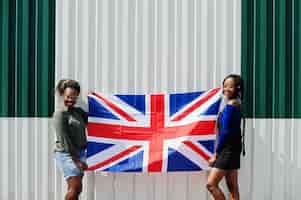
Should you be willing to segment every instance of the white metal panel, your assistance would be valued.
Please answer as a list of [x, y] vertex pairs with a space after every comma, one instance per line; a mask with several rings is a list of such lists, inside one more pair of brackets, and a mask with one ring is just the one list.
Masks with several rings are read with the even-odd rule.
[[[241, 2], [236, 0], [81, 0], [56, 0], [56, 80], [63, 78], [74, 78], [80, 80], [84, 95], [90, 90], [97, 90], [110, 93], [174, 92], [200, 90], [218, 86], [225, 75], [231, 72], [240, 73], [240, 44]], [[247, 148], [247, 156], [242, 159], [242, 167], [239, 178], [241, 199], [252, 200], [297, 200], [301, 195], [301, 137], [298, 132], [301, 128], [301, 119], [248, 119], [247, 124], [246, 140]], [[66, 186], [61, 174], [57, 169], [53, 160], [52, 151], [54, 134], [51, 129], [49, 119], [35, 118], [0, 118], [0, 158], [0, 200], [16, 200], [63, 199]], [[114, 174], [90, 172], [86, 174], [84, 189], [81, 199], [88, 200], [104, 199], [113, 200], [187, 200], [210, 199], [205, 187], [207, 172], [158, 174]]]
[[0, 164], [1, 187], [0, 192], [0, 200], [19, 200], [26, 199], [24, 200], [37, 199], [54, 199], [54, 190], [55, 186], [54, 179], [54, 167], [52, 157], [52, 145], [51, 147], [49, 138], [50, 134], [49, 127], [49, 119], [27, 118], [1, 118], [0, 121], [1, 133], [0, 137], [1, 145], [1, 150], [0, 155], [1, 159]]
[[[57, 0], [56, 20], [58, 21], [56, 28], [56, 80], [63, 78], [73, 78], [79, 80], [83, 88], [83, 97], [90, 89], [108, 93], [177, 92], [203, 90], [214, 87], [219, 86], [224, 76], [229, 73], [240, 73], [240, 0], [221, 1], [201, 0], [93, 0], [86, 1], [80, 0]], [[171, 199], [180, 200], [207, 199], [208, 195], [205, 188], [207, 172], [195, 173], [147, 174], [88, 174], [86, 181], [86, 192], [82, 195], [89, 199], [151, 199], [166, 200]], [[57, 187], [62, 187], [61, 182]]]
[[84, 91], [97, 89], [103, 92], [135, 93], [154, 92], [169, 92], [205, 89], [220, 85], [222, 80], [225, 75], [233, 72], [240, 73], [240, 18], [241, 4], [239, 0], [231, 0], [227, 1], [197, 0], [92, 0], [87, 1], [79, 0], [57, 0], [56, 9], [56, 80], [65, 77], [75, 78], [81, 81]]
[[[201, 90], [219, 86], [225, 75], [232, 72], [240, 73], [240, 44], [241, 2], [236, 0], [90, 0], [56, 0], [56, 80], [63, 78], [73, 78], [79, 80], [83, 88], [83, 96], [90, 90], [113, 93], [177, 92]], [[247, 156], [242, 159], [242, 167], [239, 178], [241, 199], [252, 200], [267, 200], [297, 199], [301, 194], [299, 187], [301, 183], [301, 136], [297, 133], [301, 128], [301, 119], [258, 119], [247, 121], [246, 141], [247, 145]], [[52, 158], [53, 133], [50, 127], [50, 120], [34, 118], [9, 119], [1, 118], [0, 125], [2, 132], [0, 136], [1, 150], [0, 173], [1, 177], [0, 200], [63, 199], [66, 185]], [[159, 174], [114, 174], [89, 172], [85, 177], [84, 191], [80, 199], [89, 200], [104, 199], [113, 200], [185, 200], [210, 199], [205, 187], [207, 172]]]
[[[298, 132], [301, 128], [301, 119], [248, 119], [247, 123], [246, 140], [247, 156], [242, 159], [242, 167], [239, 173], [239, 179], [241, 199], [250, 200], [297, 200], [301, 194], [300, 188], [301, 182], [301, 137]], [[66, 186], [61, 174], [55, 166], [52, 150], [54, 142], [54, 135], [50, 125], [50, 119], [36, 118], [0, 118], [0, 125], [2, 133], [0, 136], [1, 146], [0, 157], [1, 155], [0, 172], [1, 179], [0, 200], [37, 200], [41, 199], [58, 200], [63, 199]], [[119, 173], [121, 174], [101, 173], [95, 174], [91, 172], [86, 174], [84, 182], [84, 191], [80, 199], [87, 200], [105, 199], [124, 200], [128, 199], [135, 200], [167, 200], [178, 199], [185, 200], [210, 199], [205, 187], [207, 172], [155, 174], [143, 174], [137, 173], [133, 174]]]
[[270, 119], [266, 120], [260, 119], [256, 119], [254, 125], [254, 142], [252, 146], [253, 151], [252, 158], [253, 156], [252, 169], [252, 175], [253, 199], [258, 198], [257, 194], [261, 194], [261, 199], [298, 199], [301, 193], [300, 189], [298, 190], [301, 184], [300, 158], [301, 150], [300, 146], [301, 142], [301, 138], [298, 132], [301, 126], [301, 119]]

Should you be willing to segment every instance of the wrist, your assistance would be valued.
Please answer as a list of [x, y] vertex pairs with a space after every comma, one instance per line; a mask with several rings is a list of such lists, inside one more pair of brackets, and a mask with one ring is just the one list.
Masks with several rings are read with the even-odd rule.
[[76, 162], [80, 161], [77, 157], [73, 156], [71, 157], [74, 162]]

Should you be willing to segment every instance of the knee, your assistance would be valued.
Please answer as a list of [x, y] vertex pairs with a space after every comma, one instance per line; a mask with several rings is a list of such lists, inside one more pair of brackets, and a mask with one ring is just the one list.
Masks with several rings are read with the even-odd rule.
[[71, 200], [78, 199], [79, 196], [81, 192], [81, 188], [77, 187], [73, 187], [75, 188], [69, 188], [68, 192], [67, 190], [66, 200]]
[[209, 192], [213, 191], [216, 187], [217, 186], [210, 182], [207, 182], [206, 187]]
[[77, 199], [78, 195], [78, 194], [75, 190], [71, 189], [69, 189], [66, 195], [65, 200], [72, 200]]

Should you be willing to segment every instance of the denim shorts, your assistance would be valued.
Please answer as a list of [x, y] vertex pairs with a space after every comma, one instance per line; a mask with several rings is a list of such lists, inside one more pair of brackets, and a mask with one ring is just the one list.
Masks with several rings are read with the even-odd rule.
[[[76, 176], [80, 176], [83, 177], [84, 173], [85, 172], [78, 168], [72, 159], [70, 153], [62, 152], [55, 152], [55, 158], [57, 167], [62, 171], [65, 179], [66, 180], [70, 177]], [[80, 158], [79, 158], [82, 162], [86, 162], [86, 151], [81, 151], [80, 154]]]

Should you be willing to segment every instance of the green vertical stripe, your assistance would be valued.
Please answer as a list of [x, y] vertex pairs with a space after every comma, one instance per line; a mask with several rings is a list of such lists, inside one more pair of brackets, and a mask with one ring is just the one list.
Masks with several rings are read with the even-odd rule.
[[48, 45], [49, 50], [48, 52], [51, 57], [49, 57], [48, 68], [49, 83], [48, 88], [48, 95], [49, 97], [49, 94], [52, 94], [53, 97], [51, 98], [47, 98], [51, 100], [49, 102], [48, 105], [48, 112], [46, 113], [49, 117], [49, 113], [53, 114], [52, 113], [54, 110], [54, 104], [55, 106], [54, 98], [54, 89], [53, 89], [55, 86], [55, 17], [56, 19], [55, 12], [55, 8], [56, 10], [55, 2], [57, 1], [50, 1], [48, 5], [49, 11], [49, 18], [48, 16], [49, 22], [49, 32], [48, 41], [49, 47]]
[[301, 17], [301, 2], [297, 0], [295, 0], [294, 3], [294, 54], [294, 88], [293, 92], [294, 96], [294, 105], [293, 109], [295, 118], [296, 117], [301, 118], [301, 61], [300, 63], [301, 55]]
[[16, 62], [16, 29], [16, 11], [16, 0], [15, 0], [10, 1], [8, 0], [10, 5], [9, 8], [9, 50], [8, 48], [9, 53], [9, 71], [8, 76], [9, 80], [9, 84], [8, 105], [8, 111], [9, 112], [2, 116], [6, 116], [13, 117], [16, 115], [16, 90], [15, 92], [16, 84], [16, 66], [15, 68]]
[[55, 41], [54, 37], [55, 33], [54, 27], [55, 13], [55, 1], [49, 0], [1, 0], [1, 31], [0, 39], [2, 51], [0, 56], [1, 66], [1, 84], [2, 88], [0, 94], [1, 107], [0, 110], [0, 116], [5, 117], [46, 117], [52, 114], [54, 107], [54, 99], [52, 91], [54, 86], [54, 47]]
[[[262, 112], [266, 112], [265, 101], [267, 99], [265, 91], [267, 87], [267, 82], [265, 81], [267, 72], [267, 68], [264, 66], [267, 66], [267, 50], [266, 52], [267, 46], [267, 1], [257, 0], [256, 1], [255, 17], [256, 21], [260, 21], [262, 23], [256, 23], [255, 26], [255, 31], [256, 31], [254, 39], [255, 41], [255, 50], [254, 54], [256, 59], [254, 60], [254, 64], [255, 68], [254, 73], [255, 79], [257, 80], [255, 83], [255, 88], [258, 92], [258, 93], [255, 97], [255, 112], [259, 114], [261, 116]], [[260, 69], [262, 70], [257, 70]]]
[[293, 37], [297, 42], [300, 34], [296, 29], [300, 28], [299, 23], [300, 3], [296, 0], [263, 0], [257, 0], [251, 1], [243, 0], [242, 5], [242, 75], [246, 83], [245, 106], [245, 111], [248, 117], [274, 117], [281, 118], [300, 117], [300, 106], [297, 105], [301, 95], [300, 88], [300, 81], [297, 79], [300, 74], [300, 67], [298, 58], [301, 46], [293, 41]]
[[[273, 16], [274, 15], [273, 4], [274, 0], [268, 0], [266, 4], [266, 11], [267, 15], [266, 16], [266, 32], [265, 36], [266, 40], [266, 69], [265, 66], [261, 66], [265, 69], [265, 79], [261, 80], [266, 82], [265, 87], [265, 91], [262, 91], [262, 93], [265, 93], [265, 99], [264, 103], [265, 107], [265, 113], [274, 113], [273, 111], [273, 107], [274, 103], [272, 102], [273, 103], [270, 102], [273, 97], [273, 91], [270, 86], [274, 84], [274, 80], [273, 75], [275, 71], [274, 64], [275, 64], [273, 56], [274, 43], [273, 38], [269, 36], [273, 35]], [[261, 113], [262, 116], [264, 116], [264, 113]], [[260, 112], [261, 108], [259, 111]]]
[[[242, 37], [242, 53], [242, 65], [242, 74], [247, 91], [253, 91], [253, 68], [254, 70], [253, 61], [253, 41], [254, 33], [253, 29], [254, 29], [253, 23], [254, 19], [253, 15], [254, 11], [254, 7], [253, 0], [243, 0], [242, 7], [242, 20], [243, 18], [242, 28], [243, 32]], [[253, 112], [253, 107], [249, 106], [252, 101], [253, 96], [251, 92], [245, 92], [244, 95], [244, 102], [243, 107], [244, 113], [248, 114]]]
[[283, 117], [294, 117], [293, 114], [293, 80], [293, 59], [292, 53], [293, 53], [292, 37], [293, 31], [292, 32], [293, 24], [292, 26], [293, 21], [292, 8], [293, 4], [292, 3], [293, 0], [287, 0], [286, 3], [287, 4], [286, 9], [286, 47], [285, 45], [286, 51], [286, 66], [283, 67], [286, 69], [286, 73], [285, 78], [286, 76], [285, 83], [285, 96], [286, 98], [284, 99], [286, 107], [285, 106], [286, 115]]
[[[43, 84], [38, 84], [38, 90], [37, 94], [39, 99], [38, 104], [38, 111], [42, 116], [47, 116], [50, 111], [49, 109], [53, 107], [54, 103], [53, 98], [49, 98], [49, 95], [51, 95], [52, 88], [54, 87], [54, 69], [53, 71], [54, 64], [53, 60], [49, 59], [49, 55], [54, 54], [53, 49], [53, 43], [51, 45], [52, 39], [54, 43], [54, 37], [50, 34], [50, 30], [54, 30], [54, 25], [53, 20], [48, 20], [56, 17], [52, 14], [54, 10], [49, 9], [49, 2], [45, 1], [39, 1], [38, 6], [38, 24], [40, 24], [37, 31], [37, 35], [38, 41], [42, 41], [37, 45], [38, 51], [38, 78], [39, 82], [43, 82]], [[44, 106], [48, 104], [50, 106]]]
[[29, 57], [28, 51], [29, 49], [29, 29], [28, 31], [29, 25], [29, 0], [23, 0], [21, 1], [17, 1], [17, 41], [16, 45], [17, 51], [17, 61], [16, 65], [17, 71], [17, 88], [16, 86], [17, 94], [17, 110], [18, 116], [25, 117], [28, 112], [28, 101], [30, 100], [28, 94], [29, 88], [28, 84], [29, 80], [29, 73], [28, 69], [30, 64], [28, 59]]
[[0, 16], [1, 14], [0, 21], [1, 19], [0, 34], [1, 49], [0, 58], [0, 66], [1, 64], [0, 73], [1, 78], [0, 81], [1, 86], [0, 95], [0, 116], [4, 115], [8, 113], [8, 102], [9, 86], [8, 77], [7, 77], [9, 70], [9, 52], [7, 51], [9, 48], [9, 40], [8, 42], [9, 36], [9, 1], [1, 1], [1, 3], [0, 7], [1, 11]]
[[36, 1], [34, 0], [30, 0], [29, 5], [29, 21], [32, 23], [29, 23], [29, 44], [30, 44], [28, 49], [29, 53], [29, 61], [30, 65], [28, 67], [28, 71], [31, 77], [32, 77], [28, 82], [29, 89], [27, 94], [31, 97], [35, 97], [31, 99], [28, 103], [28, 107], [29, 113], [30, 116], [34, 116], [37, 112], [36, 107], [36, 99], [35, 95], [36, 95], [36, 73], [35, 75], [36, 69], [35, 70], [36, 66], [35, 60], [36, 58], [35, 54], [36, 36], [36, 29], [35, 31], [36, 25]]

